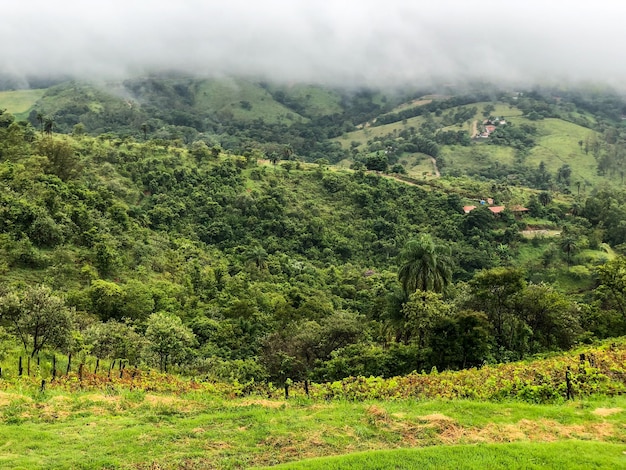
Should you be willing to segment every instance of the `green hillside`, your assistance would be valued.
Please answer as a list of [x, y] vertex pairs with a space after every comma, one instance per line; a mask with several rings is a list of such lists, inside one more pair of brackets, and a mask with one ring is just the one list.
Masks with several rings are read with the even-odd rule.
[[0, 91], [0, 109], [6, 109], [6, 111], [14, 115], [19, 119], [25, 119], [36, 102], [42, 97], [46, 90], [39, 89], [35, 90], [31, 90]]
[[[626, 106], [619, 96], [557, 90], [471, 92], [425, 102], [412, 101], [423, 93], [276, 84], [240, 79], [203, 80], [174, 75], [100, 84], [65, 82], [40, 92], [11, 95], [27, 122], [0, 108], [0, 441], [8, 441], [0, 467], [245, 468], [363, 452], [331, 461], [310, 461], [311, 466], [384, 466], [395, 457], [425, 465], [464, 459], [474, 466], [510, 466], [525, 452], [540, 466], [565, 466], [574, 453], [603, 451], [580, 460], [581, 465], [620, 465], [625, 384], [626, 286], [626, 128], [622, 119]], [[412, 448], [399, 454], [372, 453]]]
[[[621, 127], [601, 115], [562, 101], [505, 95], [496, 103], [473, 94], [434, 101], [420, 106], [400, 108], [373, 89], [343, 93], [314, 88], [171, 77], [136, 79], [103, 87], [73, 81], [47, 89], [25, 124], [6, 112], [0, 116], [0, 174], [5, 190], [1, 195], [0, 299], [26, 304], [37, 294], [68, 306], [67, 318], [82, 317], [74, 332], [91, 338], [72, 346], [86, 352], [108, 328], [129, 329], [149, 343], [148, 322], [177, 321], [189, 344], [185, 352], [158, 365], [204, 372], [215, 379], [282, 383], [288, 380], [333, 380], [353, 374], [391, 376], [434, 367], [456, 369], [568, 348], [580, 342], [622, 333], [624, 326], [621, 280], [626, 194], [619, 186], [602, 186], [604, 182], [620, 183]], [[390, 121], [409, 113], [420, 115], [355, 131], [368, 142], [339, 147], [341, 130], [352, 129], [368, 114]], [[424, 278], [406, 259], [413, 250], [439, 251], [443, 263]], [[251, 119], [256, 106], [279, 119], [310, 101], [318, 105], [290, 124]], [[468, 132], [483, 123], [483, 118], [499, 122], [488, 139], [470, 140]], [[491, 285], [504, 282], [510, 290], [503, 308], [486, 295]], [[460, 325], [474, 321], [477, 341], [465, 351]], [[158, 355], [148, 347], [132, 353], [137, 362], [154, 365]], [[606, 127], [600, 132], [566, 120], [586, 117]], [[507, 207], [495, 216], [486, 205]], [[410, 297], [419, 289], [435, 297]], [[556, 312], [548, 319], [536, 319], [546, 311]], [[239, 105], [243, 114], [223, 112]], [[15, 342], [15, 325], [5, 323]], [[56, 345], [68, 349], [69, 336]]]
[[240, 121], [246, 121], [260, 119], [270, 123], [278, 123], [283, 122], [287, 124], [306, 121], [307, 120], [275, 100], [270, 93], [259, 85], [245, 80], [234, 79], [204, 80], [194, 85], [195, 95], [193, 108], [201, 113], [216, 114], [221, 118], [228, 118]]

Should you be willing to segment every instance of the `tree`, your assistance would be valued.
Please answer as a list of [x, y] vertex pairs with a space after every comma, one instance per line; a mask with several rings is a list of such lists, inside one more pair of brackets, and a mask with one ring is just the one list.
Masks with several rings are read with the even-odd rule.
[[123, 318], [124, 314], [124, 290], [116, 283], [100, 279], [93, 281], [88, 291], [91, 302], [92, 312], [97, 314], [101, 320], [106, 321], [111, 319], [115, 319], [119, 320]]
[[407, 297], [416, 290], [441, 292], [451, 283], [452, 275], [452, 265], [449, 248], [442, 245], [437, 245], [429, 234], [422, 234], [419, 238], [411, 240], [407, 243], [401, 252], [399, 258], [401, 266], [398, 272], [398, 278]]
[[515, 309], [514, 296], [525, 288], [524, 274], [520, 269], [499, 267], [481, 271], [474, 276], [470, 283], [470, 292], [472, 296], [469, 302], [469, 307], [477, 311], [484, 311], [493, 327], [495, 332], [495, 339], [498, 346], [511, 350], [517, 341], [516, 336], [518, 336], [517, 324], [514, 314]]
[[626, 320], [626, 257], [620, 256], [596, 268], [596, 275], [598, 279], [599, 285], [595, 292], [598, 297], [604, 302], [606, 307], [612, 308], [619, 312], [624, 320]]
[[363, 334], [362, 317], [348, 312], [335, 312], [319, 322], [310, 320], [303, 320], [292, 322], [284, 328], [267, 336], [264, 342], [262, 360], [271, 377], [283, 384], [289, 379], [308, 381], [310, 374], [318, 360], [327, 360], [333, 352], [355, 342]]
[[556, 291], [550, 286], [543, 284], [530, 284], [515, 296], [516, 315], [525, 322], [532, 332], [529, 342], [531, 354], [556, 348], [567, 349], [573, 345], [580, 331], [576, 308], [563, 294]]
[[125, 359], [135, 364], [138, 362], [142, 348], [145, 341], [143, 337], [137, 333], [133, 327], [126, 324], [115, 321], [111, 321], [104, 323], [96, 323], [92, 325], [84, 333], [85, 341], [91, 348], [91, 353], [98, 358], [119, 359]]
[[37, 112], [36, 115], [36, 120], [38, 121], [40, 125], [41, 132], [43, 135], [44, 129], [44, 116], [41, 112]]
[[49, 137], [52, 133], [52, 131], [56, 124], [53, 118], [48, 116], [44, 118], [43, 127], [43, 132], [47, 134]]
[[491, 346], [491, 328], [486, 316], [483, 312], [467, 311], [462, 311], [453, 316], [441, 318], [433, 328], [432, 332], [431, 347], [432, 361], [439, 370], [446, 369], [463, 369], [481, 365], [488, 356]]
[[420, 290], [419, 289], [411, 294], [407, 302], [403, 305], [404, 327], [408, 334], [406, 337], [415, 337], [420, 348], [425, 347], [431, 332], [435, 324], [443, 318], [449, 316], [451, 310], [450, 306], [443, 301], [441, 294]]
[[552, 200], [552, 196], [549, 192], [545, 191], [543, 191], [538, 195], [538, 199], [540, 203], [544, 206], [547, 206]]
[[181, 319], [175, 315], [162, 312], [158, 312], [151, 315], [147, 321], [147, 326], [145, 336], [148, 341], [148, 350], [152, 352], [158, 356], [160, 370], [167, 372], [168, 364], [183, 361], [189, 357], [191, 347], [195, 342], [195, 336], [189, 328], [183, 325]]
[[376, 154], [368, 157], [365, 163], [368, 170], [379, 171], [385, 172], [388, 168], [388, 160], [386, 155], [381, 152], [377, 152]]
[[56, 175], [64, 181], [66, 181], [78, 175], [82, 169], [80, 160], [72, 144], [67, 140], [54, 137], [42, 138], [37, 142], [36, 150], [38, 154], [47, 157], [48, 163], [46, 166], [46, 171]]
[[258, 246], [251, 249], [245, 253], [245, 258], [247, 262], [254, 265], [258, 270], [264, 270], [267, 266], [267, 262], [268, 254], [264, 248], [260, 246]]
[[0, 297], [0, 318], [21, 341], [26, 351], [30, 349], [32, 358], [46, 346], [63, 347], [69, 344], [71, 339], [72, 317], [72, 312], [65, 306], [65, 302], [60, 297], [53, 295], [51, 289], [45, 286], [36, 286], [28, 289], [22, 294], [12, 292]]
[[561, 234], [560, 243], [561, 250], [566, 254], [568, 267], [571, 266], [571, 260], [572, 254], [578, 250], [579, 246], [579, 237], [565, 226]]

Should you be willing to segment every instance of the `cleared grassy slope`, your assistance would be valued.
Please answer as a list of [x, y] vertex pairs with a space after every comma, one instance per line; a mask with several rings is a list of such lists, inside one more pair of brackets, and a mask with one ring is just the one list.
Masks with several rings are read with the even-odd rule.
[[25, 119], [36, 102], [42, 97], [45, 92], [43, 89], [36, 89], [34, 90], [26, 90], [4, 91], [0, 91], [0, 109], [5, 109], [12, 114], [18, 119]]
[[[444, 462], [465, 462], [469, 468], [501, 468], [530, 455], [536, 464], [564, 468], [563, 463], [576, 462], [585, 468], [617, 468], [626, 449], [626, 430], [623, 426], [626, 397], [549, 405], [533, 405], [510, 401], [495, 403], [468, 401], [417, 401], [409, 400], [354, 402], [313, 402], [306, 400], [271, 400], [256, 398], [219, 399], [206, 393], [160, 394], [114, 389], [106, 393], [49, 391], [27, 394], [16, 388], [0, 393], [0, 441], [3, 445], [0, 461], [1, 468], [56, 469], [85, 468], [157, 468], [161, 469], [196, 468], [237, 469], [299, 461], [304, 459], [362, 452], [368, 453], [336, 459], [300, 463], [286, 468], [394, 468], [387, 465], [399, 457], [401, 462], [419, 462], [434, 468]], [[376, 452], [384, 449], [393, 450], [387, 453]]]
[[547, 170], [554, 173], [564, 164], [569, 164], [572, 168], [572, 181], [581, 180], [594, 184], [607, 178], [598, 175], [596, 170], [597, 164], [591, 152], [585, 154], [578, 143], [595, 132], [579, 125], [558, 119], [546, 119], [539, 121], [529, 121], [525, 119], [519, 119], [519, 123], [528, 123], [537, 127], [539, 134], [536, 147], [532, 149], [526, 160], [526, 164], [537, 167], [541, 161], [545, 163]]
[[283, 122], [287, 124], [297, 121], [306, 121], [306, 119], [273, 99], [270, 93], [259, 85], [249, 81], [238, 79], [214, 79], [201, 81], [197, 86], [194, 108], [200, 111], [220, 113], [238, 120], [247, 120], [262, 119], [267, 122]]

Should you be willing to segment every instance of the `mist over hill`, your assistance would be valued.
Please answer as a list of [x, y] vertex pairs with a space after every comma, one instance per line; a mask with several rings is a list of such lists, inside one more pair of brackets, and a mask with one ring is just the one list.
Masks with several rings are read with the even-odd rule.
[[626, 65], [618, 59], [626, 34], [621, 24], [626, 8], [620, 1], [600, 0], [591, 8], [587, 2], [550, 3], [533, 0], [521, 3], [486, 0], [479, 5], [455, 0], [426, 4], [397, 0], [380, 3], [371, 0], [328, 2], [266, 0], [261, 2], [228, 1], [204, 2], [189, 0], [175, 2], [136, 0], [132, 2], [117, 0], [91, 5], [87, 12], [78, 0], [63, 0], [53, 3], [36, 0], [28, 3], [13, 3], [3, 8], [2, 44], [11, 44], [0, 52], [1, 69], [15, 83], [24, 85], [33, 77], [64, 77], [100, 79], [125, 78], [157, 71], [172, 70], [205, 77], [236, 75], [285, 82], [301, 81], [345, 86], [378, 86], [485, 79], [501, 83], [566, 82], [589, 81], [619, 85], [626, 76]]

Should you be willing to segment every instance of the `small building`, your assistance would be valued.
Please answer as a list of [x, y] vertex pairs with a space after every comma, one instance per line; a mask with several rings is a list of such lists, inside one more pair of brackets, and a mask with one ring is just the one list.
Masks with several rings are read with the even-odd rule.
[[503, 211], [505, 210], [505, 206], [492, 206], [487, 208], [494, 214], [499, 214]]
[[514, 205], [509, 208], [512, 212], [517, 213], [525, 213], [529, 212], [529, 209], [524, 207], [520, 205]]
[[477, 206], [471, 205], [467, 205], [469, 206], [464, 206], [463, 209], [464, 213], [467, 214], [471, 212], [472, 210], [476, 209]]

